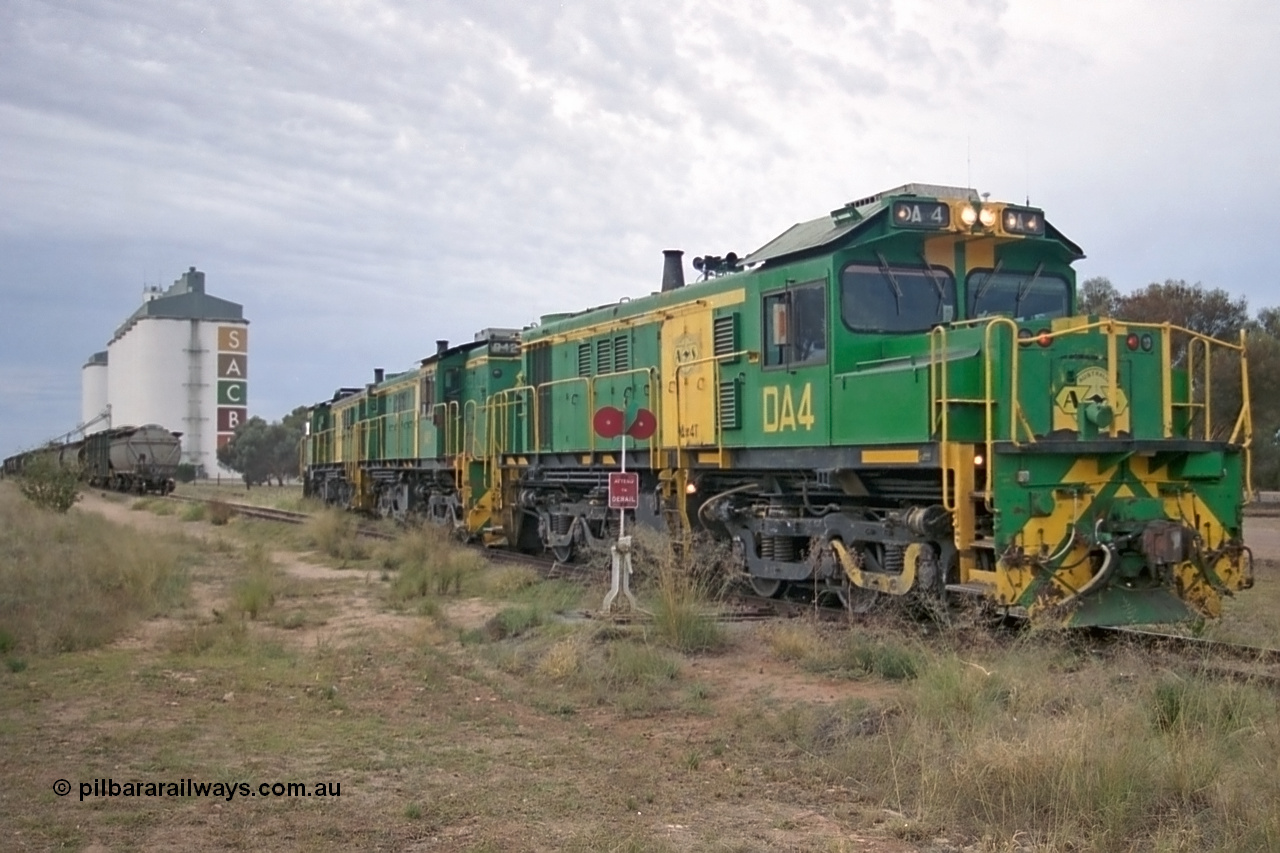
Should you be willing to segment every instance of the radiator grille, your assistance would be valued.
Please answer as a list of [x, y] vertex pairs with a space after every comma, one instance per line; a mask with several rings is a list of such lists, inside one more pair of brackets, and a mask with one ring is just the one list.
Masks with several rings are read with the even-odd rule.
[[630, 370], [629, 349], [629, 339], [625, 337], [618, 337], [614, 339], [614, 350], [613, 354], [614, 362], [614, 369], [618, 372], [624, 372]]
[[731, 314], [719, 317], [713, 321], [714, 356], [726, 356], [737, 351], [738, 347], [737, 340], [737, 314]]
[[723, 430], [740, 428], [739, 401], [739, 387], [736, 378], [720, 382], [718, 399], [720, 428]]

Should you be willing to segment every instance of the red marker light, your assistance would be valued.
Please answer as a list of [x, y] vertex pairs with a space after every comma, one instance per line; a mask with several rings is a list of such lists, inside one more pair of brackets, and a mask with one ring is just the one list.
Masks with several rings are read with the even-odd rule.
[[1139, 348], [1140, 342], [1139, 335], [1132, 333], [1126, 337], [1126, 346], [1131, 351], [1135, 351]]
[[1047, 330], [1041, 330], [1038, 335], [1037, 342], [1042, 348], [1046, 348], [1050, 346], [1052, 342], [1052, 334]]

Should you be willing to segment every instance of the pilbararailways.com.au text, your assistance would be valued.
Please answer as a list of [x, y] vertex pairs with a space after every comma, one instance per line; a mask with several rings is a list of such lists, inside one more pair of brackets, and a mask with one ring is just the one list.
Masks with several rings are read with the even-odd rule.
[[[122, 782], [107, 778], [78, 783], [80, 801], [94, 797], [217, 797], [229, 802], [238, 797], [336, 797], [341, 795], [341, 782], [318, 782], [314, 783], [292, 782], [265, 782], [255, 786], [250, 783], [201, 782], [190, 779], [161, 782], [146, 782], [134, 780]], [[54, 782], [54, 792], [63, 797], [71, 791], [71, 783], [64, 779]]]

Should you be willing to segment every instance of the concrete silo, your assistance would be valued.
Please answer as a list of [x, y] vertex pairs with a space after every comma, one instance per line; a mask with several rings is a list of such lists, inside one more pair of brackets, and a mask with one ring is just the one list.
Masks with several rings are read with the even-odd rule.
[[[247, 367], [248, 321], [244, 319], [242, 305], [206, 294], [204, 273], [192, 267], [168, 289], [148, 288], [143, 305], [118, 328], [106, 351], [106, 401], [110, 406], [111, 426], [157, 424], [182, 434], [182, 461], [200, 467], [209, 475], [217, 471], [216, 450], [247, 417]], [[90, 382], [97, 382], [97, 373], [86, 368], [82, 378], [82, 411], [91, 399]]]
[[86, 430], [86, 434], [100, 431], [110, 427], [109, 415], [107, 411], [108, 401], [108, 352], [102, 351], [93, 354], [82, 368], [82, 380], [81, 423], [90, 425]]

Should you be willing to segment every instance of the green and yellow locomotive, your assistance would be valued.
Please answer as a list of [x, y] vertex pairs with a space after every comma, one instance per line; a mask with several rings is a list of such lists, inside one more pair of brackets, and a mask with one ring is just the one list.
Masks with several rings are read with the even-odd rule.
[[524, 331], [488, 330], [460, 347], [442, 346], [416, 369], [339, 393], [313, 410], [305, 454], [308, 491], [350, 508], [430, 517], [497, 546], [549, 549], [562, 559], [612, 533], [618, 512], [607, 510], [608, 475], [623, 462], [641, 478], [634, 520], [683, 535], [701, 528], [731, 542], [751, 583], [761, 594], [776, 594], [788, 583], [838, 595], [855, 608], [877, 596], [974, 594], [1037, 617], [1075, 625], [1161, 622], [1219, 613], [1221, 595], [1252, 585], [1252, 566], [1241, 536], [1251, 433], [1243, 341], [1217, 341], [1182, 329], [1077, 315], [1073, 262], [1083, 254], [1033, 207], [991, 202], [966, 189], [912, 184], [867, 197], [788, 230], [747, 257], [697, 257], [701, 280], [685, 285], [680, 252], [668, 251], [661, 292], [576, 313], [548, 316]]

